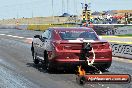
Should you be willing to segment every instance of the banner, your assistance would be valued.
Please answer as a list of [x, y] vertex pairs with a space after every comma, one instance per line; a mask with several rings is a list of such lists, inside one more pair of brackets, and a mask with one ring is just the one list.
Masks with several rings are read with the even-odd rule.
[[111, 44], [112, 51], [112, 55], [115, 56], [128, 58], [132, 59], [132, 45], [124, 44], [111, 43], [110, 46]]

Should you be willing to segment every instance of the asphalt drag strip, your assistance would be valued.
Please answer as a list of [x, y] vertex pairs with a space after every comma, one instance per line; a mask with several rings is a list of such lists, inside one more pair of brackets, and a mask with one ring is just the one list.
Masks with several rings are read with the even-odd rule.
[[[70, 72], [62, 72], [52, 73], [48, 73], [41, 64], [37, 65], [34, 65], [32, 59], [30, 48], [31, 48], [31, 43], [23, 42], [28, 40], [26, 39], [32, 40], [28, 38], [33, 38], [31, 37], [35, 34], [34, 31], [29, 31], [23, 30], [20, 32], [17, 30], [11, 30], [3, 31], [1, 29], [0, 34], [6, 34], [4, 35], [0, 35], [0, 88], [132, 88], [132, 82], [129, 84], [100, 84], [102, 83], [96, 84], [87, 84], [83, 86], [78, 85], [76, 81], [76, 77], [77, 77], [74, 73]], [[132, 75], [132, 67], [131, 69], [132, 64], [127, 61], [123, 61], [118, 58], [113, 57], [113, 62], [109, 70], [103, 73], [104, 74], [128, 74]], [[14, 36], [18, 36], [16, 37], [11, 37], [11, 35]], [[25, 37], [23, 38], [16, 38], [18, 37]]]
[[14, 73], [14, 71], [9, 70], [11, 69], [7, 69], [11, 67], [6, 68], [8, 67], [6, 66], [0, 66], [0, 87], [3, 88], [19, 88], [17, 87], [22, 88], [35, 88], [33, 87], [38, 88], [38, 86], [31, 82], [29, 80], [22, 76], [16, 73]]

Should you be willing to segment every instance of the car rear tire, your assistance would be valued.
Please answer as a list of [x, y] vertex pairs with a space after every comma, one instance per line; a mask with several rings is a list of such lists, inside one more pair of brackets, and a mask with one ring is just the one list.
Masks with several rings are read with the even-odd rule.
[[111, 62], [107, 62], [109, 63], [106, 63], [100, 66], [99, 69], [103, 72], [107, 71], [110, 67], [111, 66]]
[[48, 59], [48, 55], [47, 52], [44, 52], [44, 61], [45, 67], [48, 72], [52, 72], [53, 70], [52, 66], [51, 65], [51, 64]]

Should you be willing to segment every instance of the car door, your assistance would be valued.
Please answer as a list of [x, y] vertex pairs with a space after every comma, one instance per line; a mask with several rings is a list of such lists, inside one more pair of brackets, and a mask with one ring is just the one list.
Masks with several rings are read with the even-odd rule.
[[44, 54], [45, 49], [46, 50], [47, 50], [50, 44], [49, 43], [51, 36], [50, 30], [46, 30], [42, 35], [41, 41], [39, 49], [39, 54], [42, 58]]
[[40, 38], [34, 38], [33, 41], [34, 52], [38, 55], [39, 55], [39, 52], [38, 51], [40, 46], [40, 42], [41, 42]]
[[48, 37], [45, 41], [45, 50], [47, 51], [51, 51], [51, 44], [52, 36], [52, 32], [49, 28], [48, 33], [47, 37], [48, 35]]

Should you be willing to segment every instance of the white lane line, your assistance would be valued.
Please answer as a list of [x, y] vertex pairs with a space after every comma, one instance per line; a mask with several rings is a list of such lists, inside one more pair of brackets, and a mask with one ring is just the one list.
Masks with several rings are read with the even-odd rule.
[[102, 85], [100, 84], [98, 83], [98, 85]]
[[94, 87], [94, 85], [91, 86]]
[[21, 39], [25, 37], [17, 37]]
[[132, 60], [131, 59], [127, 59], [114, 57], [113, 60], [121, 62], [130, 63], [132, 63]]
[[14, 35], [7, 35], [5, 36], [11, 37]]
[[13, 36], [11, 37], [17, 38], [20, 36]]
[[1, 35], [6, 35], [4, 34], [0, 34]]
[[33, 38], [27, 38], [25, 39], [32, 40], [33, 40]]
[[0, 35], [4, 35], [9, 37], [21, 39], [25, 39], [24, 42], [27, 42], [25, 43], [31, 44], [33, 40], [33, 38], [27, 38], [19, 36], [9, 35], [4, 34], [0, 34]]
[[[4, 36], [3, 35], [10, 37], [23, 39], [24, 37], [11, 35], [1, 34], [0, 35]], [[33, 38], [28, 38], [31, 39]]]
[[89, 85], [92, 87], [93, 87], [93, 85]]
[[26, 38], [25, 42], [31, 44], [33, 40], [33, 38]]

